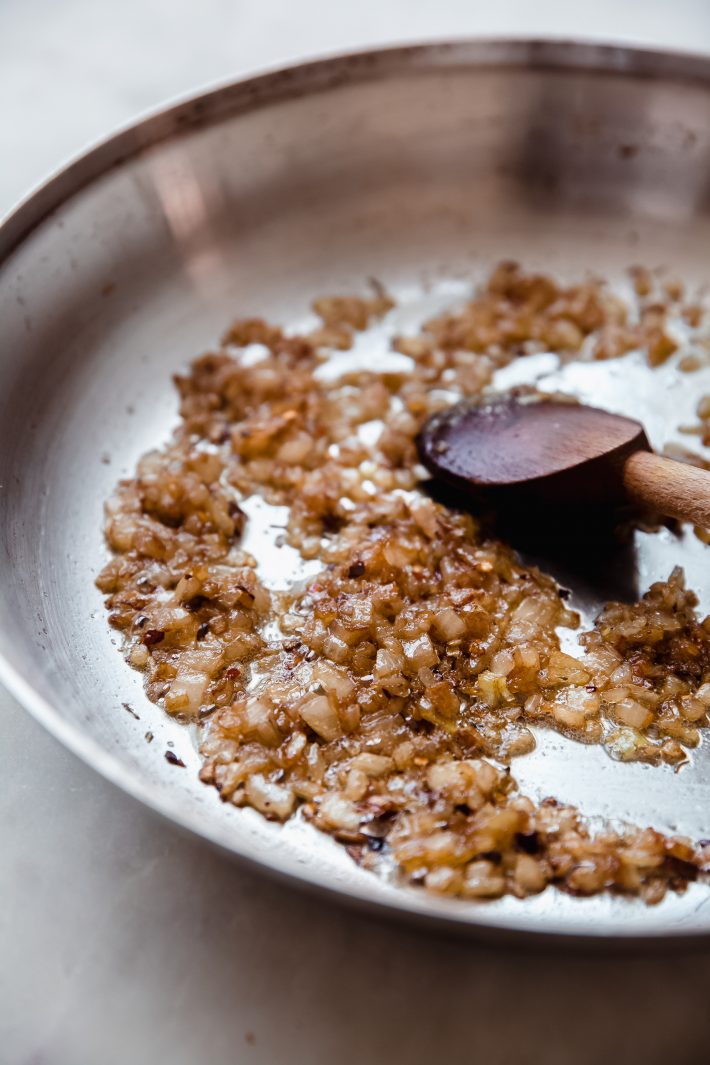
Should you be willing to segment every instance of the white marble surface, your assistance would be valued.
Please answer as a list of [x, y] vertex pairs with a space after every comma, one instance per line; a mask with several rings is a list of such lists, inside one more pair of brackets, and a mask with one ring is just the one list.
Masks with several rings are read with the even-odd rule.
[[[248, 874], [154, 819], [59, 747], [5, 693], [0, 694], [0, 1065], [182, 1065], [244, 1062], [303, 1065], [446, 1062], [451, 1065], [476, 1061], [585, 1065], [603, 1060], [690, 1065], [707, 1061], [706, 987], [710, 976], [710, 953], [636, 959], [546, 957], [489, 950], [379, 923]], [[710, 5], [702, 0], [601, 0], [585, 6], [550, 0], [501, 0], [491, 5], [471, 0], [364, 0], [348, 5], [320, 0], [113, 0], [1, 0], [0, 22], [0, 211], [86, 143], [169, 97], [265, 64], [366, 44], [466, 34], [593, 36], [710, 51]]]

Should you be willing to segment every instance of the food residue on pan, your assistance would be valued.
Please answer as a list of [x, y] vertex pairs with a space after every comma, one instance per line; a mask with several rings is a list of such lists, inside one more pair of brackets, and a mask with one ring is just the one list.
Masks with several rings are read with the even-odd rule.
[[[710, 707], [710, 619], [702, 618], [678, 568], [635, 604], [610, 603], [578, 641], [578, 654], [563, 652], [558, 629], [580, 624], [553, 578], [521, 562], [508, 545], [491, 537], [480, 519], [431, 498], [413, 441], [424, 420], [436, 410], [486, 389], [497, 370], [537, 353], [554, 351], [563, 361], [610, 359], [641, 349], [651, 372], [677, 352], [689, 373], [708, 362], [701, 308], [676, 281], [664, 284], [643, 267], [633, 270], [633, 301], [624, 301], [598, 279], [566, 286], [506, 263], [498, 267], [464, 307], [439, 315], [414, 334], [394, 338], [392, 356], [377, 369], [338, 368], [338, 360], [393, 304], [377, 284], [370, 298], [334, 297], [314, 301], [321, 325], [306, 335], [291, 335], [259, 318], [235, 321], [218, 351], [198, 358], [186, 375], [176, 377], [182, 421], [168, 445], [145, 456], [107, 505], [106, 534], [113, 556], [97, 580], [132, 666], [145, 672], [147, 694], [169, 713], [200, 727], [201, 777], [227, 801], [283, 822], [298, 812], [345, 845], [366, 868], [393, 862], [403, 879], [439, 893], [470, 898], [535, 895], [549, 884], [582, 896], [613, 889], [656, 902], [710, 867], [710, 845], [640, 827], [592, 831], [580, 811], [549, 799], [537, 805], [517, 791], [514, 759], [535, 747], [533, 726], [546, 725], [587, 744], [600, 744], [616, 759], [680, 765], [707, 726]], [[303, 560], [303, 576], [285, 588], [274, 587], [241, 543], [254, 498], [283, 509], [282, 541]], [[707, 442], [708, 399], [699, 403], [697, 435]]]

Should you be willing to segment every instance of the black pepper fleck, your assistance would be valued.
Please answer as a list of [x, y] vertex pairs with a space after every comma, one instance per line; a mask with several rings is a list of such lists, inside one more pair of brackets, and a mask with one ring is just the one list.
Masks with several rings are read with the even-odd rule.
[[165, 634], [162, 630], [148, 629], [143, 636], [142, 641], [144, 645], [150, 647], [159, 644], [164, 638]]
[[169, 764], [185, 768], [185, 763], [172, 750], [167, 750], [164, 756], [166, 760]]
[[518, 845], [526, 854], [533, 855], [539, 853], [540, 847], [540, 841], [538, 833], [534, 831], [529, 833], [516, 833], [516, 841]]

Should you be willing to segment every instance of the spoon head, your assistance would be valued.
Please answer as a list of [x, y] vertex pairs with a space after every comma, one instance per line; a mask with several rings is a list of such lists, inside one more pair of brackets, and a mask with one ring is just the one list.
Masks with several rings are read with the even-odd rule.
[[619, 492], [621, 462], [632, 451], [649, 446], [642, 426], [636, 421], [583, 405], [532, 397], [532, 401], [507, 398], [476, 404], [464, 402], [432, 416], [424, 426], [417, 441], [420, 458], [431, 473], [457, 485], [477, 489], [527, 490], [574, 501], [592, 493], [593, 501], [617, 496]]

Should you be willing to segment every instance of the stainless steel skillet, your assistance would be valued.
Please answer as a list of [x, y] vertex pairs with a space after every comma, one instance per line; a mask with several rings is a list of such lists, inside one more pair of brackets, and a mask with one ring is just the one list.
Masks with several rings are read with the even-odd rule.
[[[591, 271], [620, 280], [630, 262], [664, 265], [690, 282], [710, 283], [710, 59], [577, 44], [502, 41], [446, 44], [373, 52], [311, 63], [230, 85], [166, 110], [109, 139], [52, 179], [3, 223], [0, 238], [0, 677], [36, 717], [98, 771], [171, 820], [245, 860], [361, 905], [487, 934], [625, 940], [696, 936], [710, 933], [710, 888], [700, 884], [654, 908], [619, 899], [578, 900], [548, 892], [535, 899], [478, 904], [441, 900], [376, 879], [356, 867], [335, 845], [298, 823], [279, 829], [252, 812], [229, 809], [197, 781], [191, 736], [143, 698], [140, 677], [124, 666], [92, 581], [104, 558], [101, 505], [119, 476], [129, 473], [139, 455], [165, 438], [177, 417], [170, 374], [215, 340], [231, 317], [254, 311], [287, 323], [299, 320], [315, 292], [357, 290], [372, 273], [382, 279], [414, 317], [440, 298], [453, 299], [497, 260], [509, 257], [571, 277]], [[710, 759], [706, 743], [682, 771], [613, 763], [603, 752], [540, 733], [537, 751], [514, 766], [523, 789], [577, 803], [590, 815], [622, 817], [697, 836], [710, 835]], [[675, 438], [699, 394], [710, 391], [709, 371], [680, 376], [672, 366], [652, 374], [632, 361], [573, 371], [563, 385], [598, 404], [630, 413], [646, 422], [657, 446]], [[710, 607], [707, 549], [691, 536], [678, 540], [666, 534], [639, 536], [625, 576], [642, 588], [680, 562]], [[573, 591], [588, 610], [614, 591], [614, 581], [580, 580]], [[168, 743], [188, 763], [185, 770], [164, 761]]]

